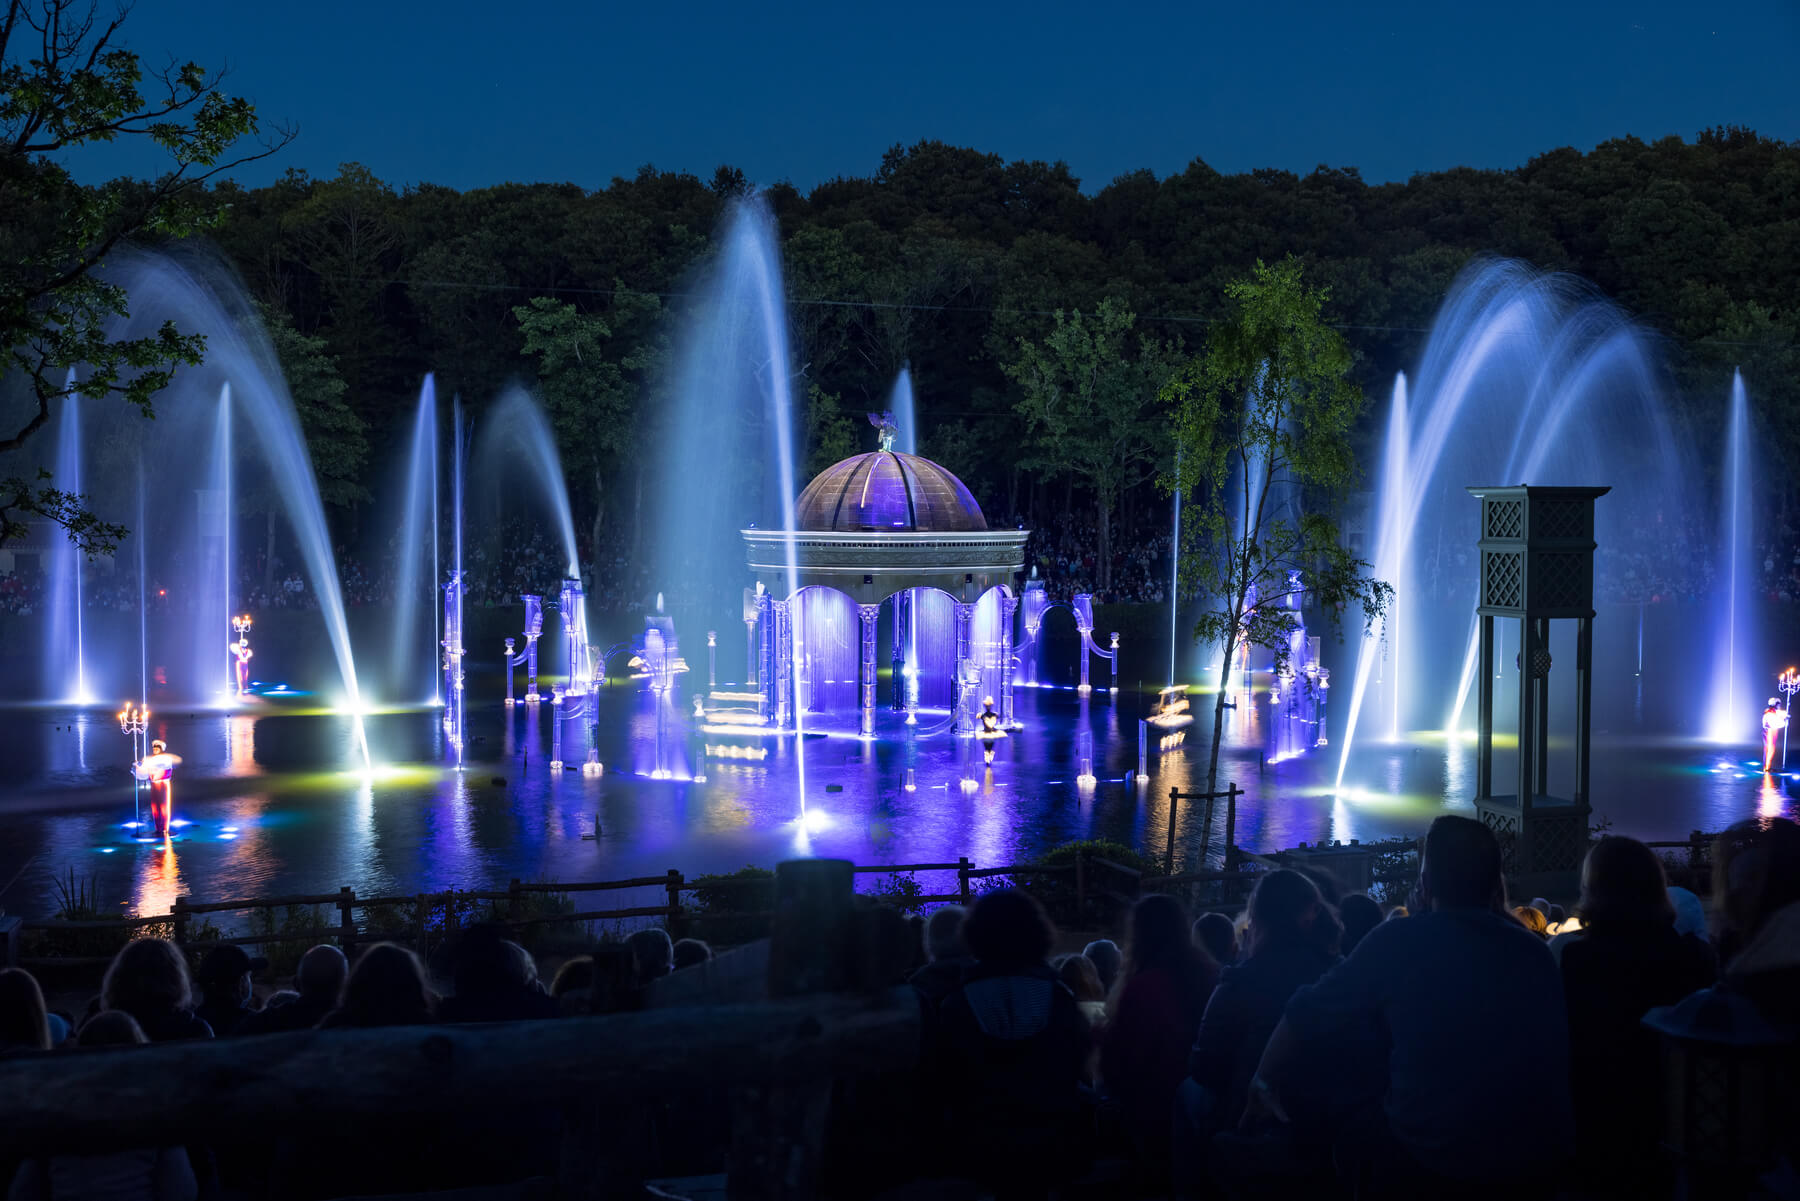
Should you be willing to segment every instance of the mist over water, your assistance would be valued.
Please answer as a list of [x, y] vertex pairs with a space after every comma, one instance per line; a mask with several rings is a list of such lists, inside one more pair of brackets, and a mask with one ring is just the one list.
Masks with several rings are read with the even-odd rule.
[[[1396, 610], [1360, 648], [1340, 750], [1340, 782], [1358, 739], [1403, 737], [1418, 730], [1463, 729], [1471, 725], [1479, 504], [1465, 491], [1470, 484], [1611, 485], [1596, 506], [1596, 539], [1602, 548], [1676, 528], [1697, 505], [1710, 510], [1710, 497], [1696, 493], [1692, 465], [1672, 435], [1651, 340], [1621, 312], [1581, 281], [1508, 261], [1475, 262], [1458, 277], [1438, 314], [1417, 373], [1397, 381], [1375, 476], [1373, 572], [1396, 589]], [[1501, 655], [1502, 681], [1517, 674], [1511, 658]], [[1623, 664], [1597, 663], [1597, 670], [1628, 669]]]

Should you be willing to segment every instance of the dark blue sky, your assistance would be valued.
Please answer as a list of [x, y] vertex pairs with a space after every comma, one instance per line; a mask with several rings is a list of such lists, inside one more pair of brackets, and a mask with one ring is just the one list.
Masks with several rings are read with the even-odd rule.
[[[290, 165], [328, 176], [341, 161], [360, 161], [395, 184], [429, 181], [464, 189], [506, 181], [572, 181], [594, 188], [647, 162], [704, 175], [728, 161], [763, 185], [786, 177], [804, 188], [838, 174], [869, 175], [889, 145], [933, 138], [1018, 158], [1065, 159], [1091, 191], [1131, 168], [1176, 172], [1197, 155], [1222, 170], [1356, 166], [1373, 182], [1456, 165], [1513, 166], [1544, 150], [1632, 134], [1648, 139], [1734, 123], [1784, 138], [1800, 137], [1794, 65], [1800, 46], [1800, 4], [1793, 0], [1634, 0], [1522, 0], [1504, 5], [1453, 0], [1399, 3], [1298, 0], [1142, 6], [1077, 3], [590, 3], [382, 0], [261, 3], [240, 0], [140, 0], [127, 23], [128, 43], [155, 63], [169, 54], [232, 67], [231, 85], [269, 117], [298, 124], [300, 141], [240, 177], [261, 183]], [[83, 175], [154, 172], [154, 155], [116, 145], [81, 167]]]

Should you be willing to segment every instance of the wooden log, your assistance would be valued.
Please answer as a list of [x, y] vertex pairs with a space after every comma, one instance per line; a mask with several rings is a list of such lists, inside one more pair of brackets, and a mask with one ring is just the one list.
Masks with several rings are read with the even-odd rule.
[[714, 1090], [726, 1086], [803, 1087], [812, 1081], [905, 1069], [916, 1056], [919, 1017], [916, 996], [902, 987], [867, 998], [812, 996], [792, 1000], [514, 1023], [309, 1031], [247, 1038], [66, 1051], [0, 1060], [0, 1158], [68, 1152], [94, 1154], [131, 1147], [178, 1144], [202, 1128], [212, 1142], [268, 1133], [289, 1123], [376, 1126], [393, 1117], [465, 1112], [470, 1104], [501, 1107]]

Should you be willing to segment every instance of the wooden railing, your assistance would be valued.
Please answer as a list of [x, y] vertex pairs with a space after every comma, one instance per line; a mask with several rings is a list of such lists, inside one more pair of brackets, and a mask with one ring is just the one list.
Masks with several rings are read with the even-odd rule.
[[[545, 925], [660, 918], [674, 933], [691, 918], [769, 919], [771, 912], [761, 909], [730, 910], [716, 914], [692, 911], [683, 900], [695, 892], [773, 891], [773, 878], [689, 877], [674, 868], [662, 875], [603, 881], [533, 882], [512, 879], [506, 889], [363, 896], [347, 885], [334, 892], [208, 901], [179, 896], [167, 914], [96, 920], [26, 920], [22, 932], [115, 933], [131, 937], [148, 927], [167, 928], [173, 941], [180, 945], [225, 943], [252, 946], [331, 940], [351, 955], [358, 945], [381, 941], [409, 942], [422, 952], [441, 925], [455, 925], [455, 907], [486, 903], [497, 911], [478, 920], [516, 929]], [[1088, 900], [1081, 854], [1073, 864], [1014, 864], [979, 867], [965, 856], [955, 861], [851, 866], [852, 875], [913, 876], [919, 873], [955, 873], [954, 891], [908, 895], [909, 904], [971, 903], [977, 881], [999, 877], [1074, 877], [1077, 912], [1085, 912]], [[306, 908], [335, 908], [336, 924], [289, 930], [210, 934], [197, 940], [196, 921], [217, 914], [243, 914]], [[532, 894], [569, 895], [659, 888], [663, 895], [656, 903], [541, 913], [527, 913]], [[370, 923], [371, 910], [410, 910], [405, 930]], [[77, 961], [73, 956], [41, 956], [22, 960], [29, 967]]]

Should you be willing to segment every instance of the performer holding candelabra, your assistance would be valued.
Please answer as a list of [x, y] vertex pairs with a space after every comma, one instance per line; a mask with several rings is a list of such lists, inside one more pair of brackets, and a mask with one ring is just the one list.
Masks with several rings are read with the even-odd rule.
[[232, 625], [238, 636], [236, 641], [228, 647], [235, 660], [237, 694], [240, 698], [248, 694], [248, 663], [253, 655], [247, 636], [253, 620], [247, 613], [233, 618]]
[[172, 817], [172, 772], [182, 761], [180, 757], [167, 752], [166, 744], [160, 739], [151, 742], [149, 755], [139, 761], [134, 768], [134, 776], [148, 785], [152, 822], [157, 836], [167, 839]]

